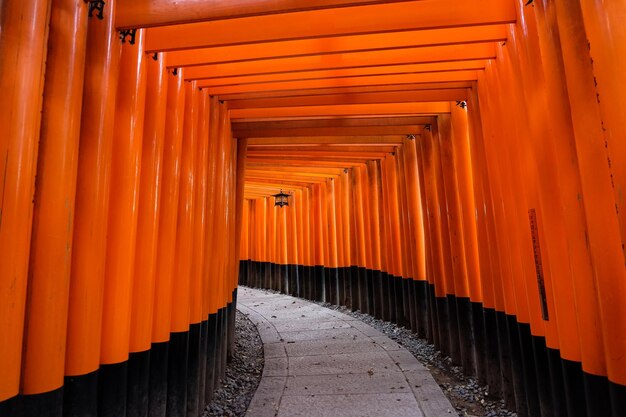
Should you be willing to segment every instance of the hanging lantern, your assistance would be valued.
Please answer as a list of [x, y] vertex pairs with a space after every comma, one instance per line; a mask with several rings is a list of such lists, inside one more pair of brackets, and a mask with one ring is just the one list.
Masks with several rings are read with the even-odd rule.
[[288, 194], [283, 193], [282, 189], [279, 194], [273, 195], [275, 198], [275, 206], [278, 206], [282, 208], [284, 206], [288, 206], [289, 204], [288, 200], [289, 196]]

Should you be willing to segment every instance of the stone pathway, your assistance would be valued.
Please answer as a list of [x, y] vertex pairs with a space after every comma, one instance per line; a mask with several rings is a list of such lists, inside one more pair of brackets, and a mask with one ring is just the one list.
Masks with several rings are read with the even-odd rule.
[[246, 417], [331, 417], [364, 417], [368, 416], [403, 417], [447, 417], [456, 415], [454, 409], [426, 368], [415, 359], [412, 354], [372, 327], [352, 317], [298, 298], [242, 287], [238, 289], [238, 309], [249, 317], [257, 326], [264, 345], [265, 365], [261, 382], [247, 412]]

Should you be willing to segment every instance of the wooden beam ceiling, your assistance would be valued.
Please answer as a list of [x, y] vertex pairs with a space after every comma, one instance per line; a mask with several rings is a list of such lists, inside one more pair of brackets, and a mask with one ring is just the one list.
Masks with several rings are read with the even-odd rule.
[[117, 0], [116, 5], [116, 25], [120, 28], [146, 28], [146, 52], [164, 52], [166, 66], [179, 69], [183, 77], [227, 103], [234, 138], [247, 139], [248, 146], [245, 198], [258, 198], [276, 193], [280, 189], [292, 191], [324, 182], [353, 167], [363, 166], [367, 161], [379, 160], [396, 151], [410, 134], [418, 139], [427, 125], [435, 124], [438, 116], [449, 112], [456, 102], [465, 100], [489, 61], [496, 59], [496, 44], [507, 40], [510, 24], [516, 21], [515, 3], [508, 0], [482, 0], [478, 3], [448, 0]]

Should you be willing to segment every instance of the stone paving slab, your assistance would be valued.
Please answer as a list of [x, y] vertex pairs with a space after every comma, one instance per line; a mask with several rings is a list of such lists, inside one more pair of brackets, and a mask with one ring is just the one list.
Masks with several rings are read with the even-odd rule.
[[413, 392], [402, 372], [390, 372], [388, 373], [376, 373], [371, 375], [367, 373], [359, 374], [338, 374], [330, 378], [326, 375], [289, 376], [287, 379], [287, 385], [285, 391], [285, 395], [320, 395], [343, 394], [384, 393], [384, 394], [405, 393]]
[[448, 417], [454, 414], [454, 409], [426, 368], [405, 349], [372, 327], [352, 317], [307, 301], [280, 294], [240, 287], [238, 294], [238, 309], [249, 317], [257, 327], [264, 345], [265, 365], [261, 381], [245, 417], [367, 417], [371, 416], [418, 417]]
[[383, 416], [404, 417], [424, 417], [413, 394], [403, 393], [397, 394], [368, 394], [301, 396], [284, 396], [279, 407], [277, 417], [332, 417], [336, 416], [349, 417], [379, 417]]

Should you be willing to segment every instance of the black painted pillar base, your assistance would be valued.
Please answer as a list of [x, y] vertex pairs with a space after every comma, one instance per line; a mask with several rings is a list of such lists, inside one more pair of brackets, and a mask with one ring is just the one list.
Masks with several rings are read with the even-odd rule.
[[329, 291], [327, 301], [332, 304], [337, 305], [339, 304], [339, 268], [327, 268], [327, 273], [329, 284]]
[[373, 270], [372, 273], [372, 283], [373, 293], [372, 297], [373, 311], [373, 315], [377, 318], [383, 320], [383, 307], [382, 284], [382, 273], [378, 270]]
[[428, 283], [427, 286], [427, 290], [428, 306], [429, 310], [428, 314], [429, 320], [427, 324], [427, 337], [430, 343], [434, 344], [436, 347], [441, 345], [439, 338], [439, 329], [438, 324], [439, 320], [438, 316], [436, 292], [434, 284]]
[[[521, 350], [521, 344], [519, 338], [518, 328], [515, 316], [507, 315], [507, 340], [510, 347], [511, 361], [511, 374], [516, 407], [519, 417], [529, 417], [527, 404], [528, 400], [526, 394], [523, 366], [523, 362]], [[461, 320], [461, 313], [459, 310], [459, 320]]]
[[229, 314], [228, 339], [228, 363], [232, 360], [235, 342], [235, 331], [236, 311], [237, 299], [238, 297], [237, 288], [232, 290], [231, 296], [232, 302], [228, 305], [229, 310]]
[[150, 349], [142, 352], [136, 352], [130, 353], [128, 364], [127, 389], [127, 404], [126, 417], [142, 417], [146, 415], [149, 405], [149, 382], [150, 360]]
[[351, 268], [349, 267], [343, 267], [343, 287], [344, 295], [342, 301], [342, 305], [347, 308], [351, 310], [352, 302], [352, 296], [351, 291], [352, 293]]
[[346, 300], [345, 283], [345, 279], [346, 273], [345, 275], [346, 268], [340, 267], [337, 271], [337, 305], [341, 306], [345, 306]]
[[168, 362], [169, 342], [163, 342], [159, 343], [153, 343], [151, 347], [149, 379], [149, 406], [148, 417], [166, 417], [167, 393], [168, 367]]
[[[550, 417], [568, 414], [567, 409], [585, 409], [584, 391], [582, 375], [577, 375], [577, 371], [581, 370], [580, 365], [567, 369], [561, 359], [559, 351], [545, 346], [545, 354], [547, 358], [548, 368], [548, 378], [547, 383], [549, 390], [552, 408], [545, 413]], [[577, 398], [566, 398], [566, 383], [565, 378], [572, 378], [572, 381], [566, 382], [572, 390], [572, 394], [578, 390]], [[568, 403], [569, 400], [575, 402], [581, 400], [580, 406], [572, 408]], [[568, 372], [572, 374], [565, 376], [564, 372]]]
[[445, 297], [436, 297], [437, 323], [438, 331], [437, 333], [439, 341], [439, 350], [444, 354], [449, 356], [450, 354], [449, 320], [448, 317], [448, 299]]
[[223, 315], [224, 317], [223, 309], [219, 308], [216, 314], [216, 349], [215, 364], [214, 385], [214, 389], [216, 389], [220, 386], [220, 382], [222, 377], [222, 370], [225, 365], [222, 360], [223, 352], [225, 349], [223, 336], [224, 332], [224, 324]]
[[415, 302], [415, 280], [411, 278], [408, 278], [407, 292], [409, 299], [409, 321], [411, 324], [411, 330], [413, 333], [417, 333], [417, 312]]
[[397, 323], [397, 305], [398, 303], [396, 297], [397, 293], [396, 292], [396, 277], [391, 274], [387, 274], [388, 290], [388, 301], [387, 303], [389, 308], [388, 313], [389, 317], [389, 321], [393, 323]]
[[187, 372], [187, 416], [189, 417], [198, 415], [200, 409], [199, 398], [199, 379], [200, 375], [199, 368], [201, 323], [192, 323], [189, 328], [188, 349]]
[[23, 416], [21, 404], [22, 397], [18, 396], [13, 397], [8, 399], [0, 402], [0, 417], [12, 417], [16, 416], [19, 417]]
[[[554, 409], [552, 394], [552, 388], [550, 384], [550, 366], [548, 361], [545, 338], [531, 335], [533, 356], [533, 362], [535, 370], [537, 393], [537, 397], [539, 401], [540, 413], [550, 416]], [[506, 384], [502, 387], [504, 392], [506, 392]]]
[[275, 291], [280, 291], [281, 270], [279, 269], [277, 264], [272, 263], [271, 265], [270, 263], [270, 289], [274, 290]]
[[351, 311], [357, 311], [359, 308], [359, 270], [358, 266], [350, 266], [350, 299], [351, 303], [350, 307]]
[[238, 283], [241, 285], [248, 285], [247, 269], [248, 261], [243, 260], [239, 260], [239, 268]]
[[583, 373], [584, 384], [586, 403], [586, 410], [577, 412], [590, 417], [599, 417], [605, 415], [619, 416], [620, 415], [626, 415], [626, 413], [615, 413], [611, 414], [611, 402], [610, 398], [611, 390], [609, 385], [612, 385], [606, 377], [593, 375], [588, 373]]
[[200, 325], [200, 337], [199, 368], [199, 400], [200, 410], [203, 410], [207, 402], [206, 397], [206, 375], [207, 357], [208, 335], [208, 321], [204, 320]]
[[306, 299], [311, 300], [311, 267], [306, 264], [303, 268], [303, 273], [301, 279], [301, 297]]
[[228, 314], [227, 307], [222, 307], [222, 324], [220, 337], [221, 347], [221, 368], [220, 379], [224, 380], [226, 374], [226, 370], [228, 359], [228, 335], [229, 319]]
[[304, 272], [306, 267], [302, 265], [297, 265], [296, 284], [296, 294], [298, 297], [305, 298], [303, 288]]
[[[36, 416], [49, 417], [62, 417], [63, 398], [64, 392], [63, 387], [49, 392], [38, 394], [20, 396], [12, 406], [12, 407], [17, 408], [15, 416], [24, 417]], [[15, 415], [8, 414], [12, 417]]]
[[380, 278], [381, 282], [381, 314], [382, 320], [388, 321], [392, 321], [390, 312], [391, 308], [390, 303], [391, 302], [390, 295], [390, 285], [392, 289], [393, 288], [390, 283], [390, 277], [387, 273], [383, 271]]
[[217, 313], [209, 314], [208, 321], [207, 352], [206, 372], [205, 389], [205, 401], [208, 402], [213, 398], [213, 393], [216, 387], [216, 376], [217, 344], [217, 339], [218, 335], [217, 330]]
[[263, 262], [263, 284], [262, 288], [267, 289], [271, 289], [272, 287], [272, 263], [267, 262]]
[[323, 301], [328, 303], [332, 303], [332, 299], [333, 295], [331, 277], [331, 269], [333, 268], [328, 267], [324, 267], [324, 296]]
[[609, 390], [613, 415], [613, 417], [622, 416], [626, 416], [626, 386], [615, 383], [609, 381]]
[[414, 284], [416, 309], [417, 329], [417, 336], [424, 339], [428, 339], [429, 304], [427, 281], [415, 281]]
[[496, 321], [499, 346], [500, 360], [500, 366], [502, 378], [502, 398], [505, 402], [505, 406], [510, 409], [515, 409], [515, 395], [513, 387], [513, 378], [511, 366], [511, 351], [509, 343], [509, 339], [507, 333], [507, 321], [506, 314], [501, 312], [496, 312]]
[[325, 275], [324, 266], [316, 265], [314, 268], [314, 274], [313, 278], [314, 288], [313, 300], [318, 301], [324, 301], [325, 297], [324, 291]]
[[501, 385], [499, 357], [499, 349], [497, 335], [497, 330], [496, 313], [495, 309], [487, 308], [483, 308], [483, 315], [485, 327], [486, 340], [485, 349], [486, 381], [490, 388], [490, 396], [500, 393], [502, 389]]
[[459, 332], [462, 363], [463, 368], [466, 375], [476, 375], [475, 362], [475, 349], [474, 330], [472, 304], [469, 298], [457, 297], [456, 299], [458, 323]]
[[189, 336], [189, 332], [178, 332], [170, 334], [170, 347], [168, 361], [168, 378], [167, 401], [167, 417], [186, 417], [187, 391], [187, 376], [188, 368], [187, 364], [188, 356]]
[[[128, 362], [104, 365], [100, 365], [98, 385], [98, 417], [117, 417], [126, 415], [127, 385], [127, 380]], [[24, 412], [28, 411], [25, 407]], [[32, 415], [39, 415], [37, 414], [29, 414]]]
[[367, 314], [374, 316], [375, 314], [374, 291], [373, 274], [373, 270], [369, 269], [366, 269], [366, 282], [365, 280], [366, 288], [366, 300], [367, 304], [366, 309]]
[[404, 327], [411, 330], [411, 299], [410, 284], [411, 278], [402, 278], [402, 287], [403, 305], [403, 309]]
[[255, 284], [254, 284], [256, 288], [265, 288], [265, 281], [264, 283], [265, 277], [265, 263], [263, 262], [256, 262], [256, 269]]
[[462, 365], [461, 350], [459, 336], [459, 327], [456, 300], [453, 295], [448, 294], [447, 299], [448, 315], [450, 347], [450, 356], [454, 364], [458, 366]]
[[368, 310], [367, 287], [367, 270], [363, 267], [358, 267], [358, 280], [357, 285], [359, 297], [358, 300], [358, 309], [363, 313], [367, 314]]
[[289, 295], [296, 297], [298, 296], [298, 266], [296, 265], [288, 265], [288, 285]]
[[396, 314], [396, 324], [400, 327], [405, 327], [405, 322], [404, 307], [403, 278], [401, 277], [393, 276], [394, 284], [394, 295]]
[[471, 304], [473, 328], [473, 333], [475, 348], [475, 355], [476, 364], [475, 362], [476, 376], [480, 384], [485, 385], [487, 382], [486, 377], [485, 352], [486, 346], [483, 310], [481, 303], [473, 302]]
[[[63, 396], [63, 417], [97, 417], [98, 371], [94, 371], [85, 375], [73, 376], [66, 376], [64, 381]], [[12, 414], [2, 414], [2, 407], [0, 404], [0, 416], [17, 415], [17, 410]]]
[[290, 294], [290, 288], [289, 283], [291, 278], [290, 277], [290, 266], [288, 265], [282, 265], [282, 264], [279, 266], [281, 270], [281, 278], [280, 289], [281, 293], [286, 294], [286, 295]]
[[519, 340], [521, 365], [523, 373], [525, 395], [526, 399], [526, 407], [528, 415], [532, 416], [537, 415], [541, 415], [539, 398], [537, 390], [536, 374], [535, 370], [533, 348], [533, 342], [529, 324], [517, 322], [516, 325]]

